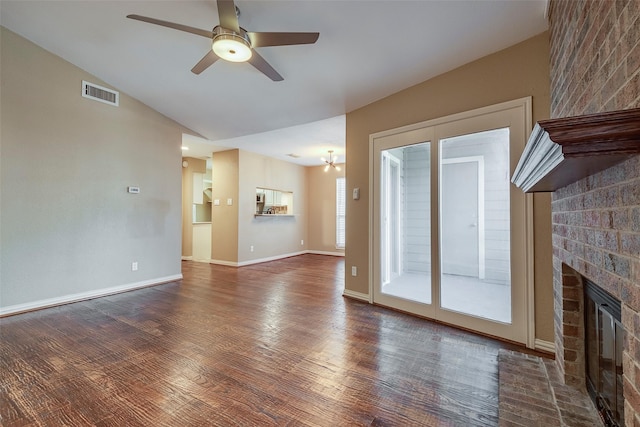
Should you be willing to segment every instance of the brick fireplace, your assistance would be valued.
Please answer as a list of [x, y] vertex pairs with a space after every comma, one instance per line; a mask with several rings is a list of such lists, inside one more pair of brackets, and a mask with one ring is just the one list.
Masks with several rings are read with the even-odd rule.
[[585, 370], [583, 277], [587, 278], [622, 302], [622, 321], [625, 331], [623, 359], [623, 381], [625, 405], [625, 417], [627, 424], [640, 421], [640, 394], [637, 387], [640, 380], [640, 260], [640, 157], [636, 157], [619, 165], [588, 177], [554, 192], [552, 205], [553, 227], [554, 296], [556, 363], [567, 384], [580, 388], [585, 387]]
[[[556, 363], [566, 383], [583, 388], [585, 378], [583, 300], [583, 277], [588, 278], [622, 302], [622, 320], [625, 330], [623, 365], [625, 424], [640, 426], [640, 156], [636, 156], [598, 172], [588, 173], [581, 179], [554, 189], [552, 200], [554, 295]], [[581, 2], [565, 0], [550, 0], [549, 7], [551, 86], [551, 116], [559, 118], [611, 111], [629, 110], [640, 107], [640, 0], [602, 0]], [[599, 158], [596, 154], [593, 158], [597, 164]]]
[[[552, 192], [552, 218], [554, 321], [556, 364], [565, 383], [583, 390], [586, 382], [585, 345], [585, 309], [584, 284], [587, 279], [597, 289], [619, 301], [624, 340], [621, 362], [623, 374], [618, 381], [623, 387], [623, 396], [616, 400], [624, 403], [624, 410], [613, 418], [621, 421], [623, 411], [631, 426], [640, 424], [640, 394], [637, 387], [640, 377], [640, 233], [640, 108], [541, 121], [536, 124], [513, 177], [513, 182], [526, 192]], [[608, 401], [605, 409], [611, 408]]]

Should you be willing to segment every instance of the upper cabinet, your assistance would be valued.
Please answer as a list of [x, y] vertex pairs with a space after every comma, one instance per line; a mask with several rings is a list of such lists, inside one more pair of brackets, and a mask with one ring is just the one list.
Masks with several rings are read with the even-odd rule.
[[255, 215], [293, 215], [293, 192], [278, 190], [262, 188], [256, 188], [256, 202]]

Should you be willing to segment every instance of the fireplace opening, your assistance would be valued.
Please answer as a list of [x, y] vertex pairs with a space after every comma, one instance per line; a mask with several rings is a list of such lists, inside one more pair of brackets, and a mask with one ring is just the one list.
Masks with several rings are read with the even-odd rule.
[[606, 426], [624, 426], [624, 405], [622, 371], [622, 358], [624, 331], [621, 321], [621, 302], [589, 280], [584, 278], [585, 324], [586, 387], [598, 410], [603, 421]]

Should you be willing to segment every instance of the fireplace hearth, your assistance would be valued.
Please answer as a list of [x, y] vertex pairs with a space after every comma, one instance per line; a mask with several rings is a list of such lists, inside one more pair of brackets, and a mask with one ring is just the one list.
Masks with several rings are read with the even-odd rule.
[[616, 427], [624, 425], [624, 406], [622, 360], [624, 330], [621, 320], [621, 302], [615, 298], [591, 281], [584, 278], [584, 296], [586, 383], [587, 390], [594, 402], [603, 421], [606, 426]]

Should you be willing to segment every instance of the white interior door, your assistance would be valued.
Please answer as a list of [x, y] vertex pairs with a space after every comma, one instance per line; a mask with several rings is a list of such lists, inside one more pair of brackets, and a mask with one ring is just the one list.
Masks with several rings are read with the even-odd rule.
[[480, 277], [479, 217], [479, 187], [480, 161], [454, 159], [451, 161], [442, 163], [441, 184], [441, 209], [442, 215], [440, 220], [442, 225], [441, 246], [442, 273], [447, 274], [475, 277]]

